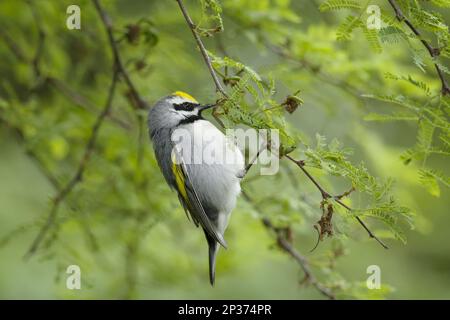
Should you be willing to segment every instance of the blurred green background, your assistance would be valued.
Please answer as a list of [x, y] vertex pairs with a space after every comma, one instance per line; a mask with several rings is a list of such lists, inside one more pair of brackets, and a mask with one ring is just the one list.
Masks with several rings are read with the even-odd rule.
[[[22, 259], [48, 213], [55, 189], [43, 173], [42, 164], [62, 182], [67, 182], [75, 171], [93, 123], [105, 101], [111, 73], [112, 57], [103, 27], [91, 1], [21, 1], [5, 0], [0, 2], [0, 119], [0, 299], [76, 299], [80, 298], [197, 299], [297, 299], [324, 298], [311, 286], [301, 285], [302, 271], [292, 259], [277, 248], [273, 235], [266, 230], [251, 207], [240, 197], [226, 236], [230, 249], [219, 252], [216, 287], [211, 288], [207, 280], [207, 249], [202, 233], [187, 221], [174, 193], [169, 190], [160, 174], [144, 126], [139, 131], [141, 111], [131, 108], [126, 86], [121, 83], [116, 94], [111, 114], [131, 126], [124, 129], [109, 119], [101, 128], [96, 149], [88, 164], [83, 181], [76, 186], [60, 209], [57, 222], [36, 255], [27, 260]], [[421, 91], [409, 84], [383, 78], [384, 73], [411, 74], [427, 83], [435, 93], [441, 84], [430, 66], [424, 72], [415, 66], [405, 44], [386, 45], [381, 53], [372, 52], [361, 33], [356, 33], [352, 42], [336, 42], [336, 27], [346, 17], [340, 12], [319, 12], [320, 1], [222, 1], [224, 31], [220, 35], [205, 39], [206, 48], [219, 55], [225, 52], [266, 76], [270, 74], [275, 80], [279, 100], [300, 88], [304, 103], [295, 113], [286, 115], [287, 122], [301, 131], [302, 139], [313, 141], [316, 133], [338, 139], [353, 150], [352, 161], [363, 161], [375, 176], [395, 178], [395, 195], [416, 214], [414, 230], [405, 226], [407, 245], [388, 237], [389, 250], [383, 249], [354, 222], [335, 233], [334, 239], [326, 239], [312, 252], [317, 236], [312, 226], [320, 217], [319, 196], [308, 180], [290, 163], [283, 163], [279, 176], [243, 182], [243, 187], [257, 194], [266, 190], [298, 199], [268, 205], [273, 219], [292, 224], [295, 247], [309, 259], [318, 278], [337, 288], [339, 298], [450, 299], [449, 189], [443, 186], [438, 197], [420, 183], [418, 168], [426, 162], [418, 161], [405, 166], [399, 156], [415, 144], [417, 125], [410, 122], [381, 123], [363, 121], [370, 112], [392, 111], [393, 106], [361, 97], [365, 93], [402, 94], [420, 100]], [[115, 36], [127, 67], [141, 95], [150, 103], [176, 90], [189, 92], [200, 101], [214, 101], [214, 86], [175, 1], [118, 0], [101, 2], [112, 18]], [[304, 64], [292, 63], [269, 48], [266, 42], [281, 43], [287, 34], [291, 37], [293, 50]], [[368, 265], [380, 265], [383, 290], [364, 289]], [[66, 268], [72, 264], [81, 266], [82, 290], [66, 289]], [[81, 30], [67, 30], [66, 25], [66, 7], [77, 3], [81, 9]], [[337, 194], [349, 188], [346, 178], [328, 178], [314, 171], [328, 188]], [[147, 19], [136, 42], [127, 40], [130, 25], [142, 18]], [[434, 156], [426, 160], [427, 165], [444, 171], [449, 168], [446, 157]], [[58, 79], [69, 89], [92, 102], [87, 108], [54, 82], [50, 79]], [[46, 34], [37, 72], [32, 59], [39, 50], [39, 29]], [[185, 1], [194, 20], [202, 19], [197, 1]], [[323, 264], [336, 253], [336, 247], [344, 254], [337, 259], [335, 269]], [[298, 188], [287, 187], [291, 178], [297, 180]], [[392, 13], [383, 1], [373, 1]], [[358, 193], [347, 201], [357, 204]], [[29, 156], [28, 149], [37, 155], [39, 161]], [[442, 9], [442, 14], [448, 19], [448, 9]]]

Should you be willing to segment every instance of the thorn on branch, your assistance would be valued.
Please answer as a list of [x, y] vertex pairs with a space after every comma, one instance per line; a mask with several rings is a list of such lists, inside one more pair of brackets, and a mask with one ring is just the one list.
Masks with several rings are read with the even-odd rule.
[[335, 196], [334, 199], [336, 200], [340, 200], [350, 195], [351, 193], [355, 191], [355, 189], [353, 185], [349, 190], [340, 195]]

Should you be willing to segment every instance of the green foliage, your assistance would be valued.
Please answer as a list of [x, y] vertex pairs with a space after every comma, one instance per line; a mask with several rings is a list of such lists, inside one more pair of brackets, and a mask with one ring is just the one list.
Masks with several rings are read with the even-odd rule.
[[[430, 88], [428, 84], [422, 81], [414, 79], [411, 75], [403, 76], [394, 75], [390, 73], [385, 74], [386, 79], [397, 81], [403, 81], [408, 83], [420, 91], [422, 96], [421, 100], [412, 100], [400, 95], [395, 96], [377, 95], [364, 95], [367, 97], [394, 104], [408, 110], [405, 112], [390, 114], [380, 114], [372, 113], [366, 116], [364, 120], [371, 121], [414, 121], [418, 124], [417, 139], [415, 146], [406, 150], [402, 155], [401, 158], [405, 164], [410, 164], [413, 160], [421, 163], [420, 180], [429, 192], [436, 197], [441, 193], [437, 191], [436, 183], [431, 183], [432, 176], [423, 173], [431, 170], [426, 167], [427, 160], [431, 155], [449, 157], [448, 145], [439, 143], [439, 141], [446, 141], [445, 137], [449, 135], [448, 108], [448, 102], [446, 97], [433, 96]], [[440, 173], [444, 176], [444, 182], [448, 174]]]
[[446, 8], [450, 7], [450, 1], [448, 0], [432, 0], [432, 3], [437, 6]]
[[352, 15], [350, 15], [346, 17], [346, 18], [337, 29], [336, 35], [338, 40], [349, 40], [351, 39], [351, 35], [354, 29], [361, 27], [362, 27], [363, 23], [360, 18]]
[[[273, 97], [275, 93], [274, 84], [272, 80], [264, 81], [259, 74], [249, 67], [228, 57], [222, 58], [210, 54], [212, 58], [213, 67], [219, 70], [225, 82], [231, 81], [232, 90], [229, 99], [226, 100], [222, 107], [223, 113], [228, 121], [234, 125], [242, 124], [249, 127], [257, 129], [277, 129], [280, 135], [280, 157], [291, 152], [295, 149], [297, 142], [287, 131], [287, 125], [284, 117], [285, 109], [281, 103], [277, 103]], [[234, 72], [231, 76], [221, 73], [219, 69], [223, 69], [227, 72]], [[250, 103], [245, 99], [251, 97]]]
[[423, 169], [419, 171], [421, 181], [423, 185], [425, 185], [429, 192], [431, 194], [434, 196], [439, 197], [441, 193], [441, 190], [439, 185], [441, 184], [446, 187], [450, 187], [450, 178], [443, 175], [443, 173], [428, 169]]
[[364, 117], [364, 120], [369, 121], [378, 121], [382, 122], [393, 121], [417, 121], [419, 117], [405, 113], [384, 114], [370, 113]]
[[[223, 31], [223, 23], [221, 15], [222, 10], [220, 5], [217, 0], [200, 0], [201, 6], [202, 17], [200, 21], [196, 26], [196, 31], [200, 34], [204, 36], [212, 36], [214, 33]], [[208, 23], [213, 25], [207, 27], [203, 27], [203, 24], [208, 24]]]
[[323, 136], [317, 135], [317, 144], [315, 148], [306, 148], [305, 155], [308, 159], [306, 164], [322, 170], [331, 175], [347, 178], [351, 183], [352, 187], [365, 196], [365, 200], [357, 207], [353, 207], [353, 214], [372, 217], [386, 224], [394, 236], [399, 240], [406, 244], [406, 237], [399, 227], [399, 220], [404, 219], [410, 223], [412, 216], [410, 210], [404, 206], [398, 205], [396, 200], [390, 194], [392, 180], [381, 181], [370, 174], [364, 164], [354, 165], [348, 160], [348, 156], [352, 155], [350, 151], [342, 148], [339, 142], [335, 139], [327, 144]]
[[345, 9], [362, 9], [361, 5], [358, 1], [346, 0], [328, 0], [320, 4], [319, 9], [322, 11], [334, 10]]
[[399, 1], [400, 4], [412, 19], [414, 24], [427, 30], [433, 32], [448, 32], [448, 27], [445, 23], [440, 14], [426, 10], [421, 6], [419, 2], [414, 0], [415, 1]]

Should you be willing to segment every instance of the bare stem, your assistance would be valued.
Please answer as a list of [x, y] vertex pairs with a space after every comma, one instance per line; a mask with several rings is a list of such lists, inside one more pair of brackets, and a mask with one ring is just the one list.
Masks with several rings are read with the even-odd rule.
[[[72, 101], [73, 101], [76, 106], [79, 106], [85, 110], [92, 113], [97, 109], [97, 106], [85, 96], [69, 87], [65, 82], [57, 78], [53, 77], [47, 77], [46, 80], [52, 87], [58, 91], [63, 95]], [[119, 126], [125, 130], [131, 130], [132, 128], [131, 124], [124, 120], [120, 118], [115, 116], [110, 112], [107, 116], [111, 121]]]
[[53, 199], [52, 207], [44, 225], [43, 226], [29, 248], [24, 257], [26, 260], [36, 252], [47, 233], [54, 224], [61, 204], [77, 184], [82, 181], [84, 171], [89, 160], [94, 150], [94, 148], [99, 132], [101, 126], [111, 107], [118, 77], [118, 71], [115, 67], [113, 71], [113, 76], [106, 103], [104, 108], [97, 118], [91, 130], [90, 137], [85, 147], [85, 150], [77, 169], [75, 173], [69, 181], [57, 194]]
[[[286, 158], [287, 158], [298, 166], [303, 172], [307, 176], [320, 192], [322, 196], [323, 200], [330, 199], [328, 198], [333, 198], [335, 201], [337, 203], [349, 211], [352, 211], [352, 209], [341, 201], [342, 196], [333, 197], [326, 191], [324, 189], [314, 177], [308, 172], [304, 166], [304, 162], [300, 160], [295, 160], [290, 156], [286, 154]], [[367, 232], [370, 237], [376, 240], [383, 248], [388, 249], [388, 246], [381, 240], [371, 231], [360, 217], [356, 216], [354, 217], [359, 223]]]
[[204, 60], [213, 79], [217, 91], [219, 91], [224, 97], [228, 97], [227, 93], [226, 93], [221, 84], [213, 67], [212, 66], [210, 58], [200, 37], [196, 30], [196, 27], [188, 13], [182, 1], [183, 0], [176, 0], [190, 29], [191, 29], [193, 35]]
[[[394, 10], [396, 17], [400, 22], [404, 22], [410, 29], [419, 39], [425, 47], [433, 59], [440, 55], [440, 51], [439, 48], [434, 48], [429, 44], [430, 43], [423, 38], [421, 33], [403, 13], [398, 5], [395, 0], [388, 0], [388, 1]], [[450, 93], [450, 88], [445, 78], [444, 73], [438, 64], [434, 63], [435, 68], [441, 81], [441, 87], [442, 85], [441, 91], [444, 96]]]
[[257, 152], [257, 153], [251, 161], [250, 159], [250, 161], [245, 168], [244, 176], [245, 176], [253, 165], [257, 160], [259, 156], [264, 150], [268, 145], [265, 141], [260, 147]]
[[145, 109], [146, 105], [144, 101], [140, 96], [136, 88], [124, 66], [115, 40], [113, 34], [113, 27], [112, 22], [109, 16], [105, 10], [101, 6], [98, 0], [92, 0], [95, 6], [97, 11], [101, 18], [104, 26], [107, 33], [108, 39], [118, 71], [125, 81], [130, 90], [131, 95], [138, 108]]
[[[277, 239], [277, 243], [280, 249], [281, 249], [289, 255], [299, 264], [303, 271], [305, 275], [306, 283], [310, 284], [316, 288], [319, 292], [328, 298], [334, 300], [336, 298], [333, 292], [327, 287], [318, 281], [311, 269], [307, 258], [300, 253], [289, 241], [280, 229], [273, 225], [269, 218], [263, 216], [261, 219], [264, 226], [269, 230], [275, 232]], [[256, 210], [260, 211], [260, 209], [256, 202], [255, 202], [249, 197], [247, 193], [243, 191], [242, 194], [245, 200], [251, 204]]]

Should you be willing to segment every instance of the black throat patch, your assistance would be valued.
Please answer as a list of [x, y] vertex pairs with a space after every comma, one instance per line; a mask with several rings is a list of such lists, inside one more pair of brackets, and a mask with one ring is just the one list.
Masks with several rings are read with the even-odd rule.
[[180, 121], [177, 126], [181, 125], [186, 124], [192, 123], [198, 120], [204, 120], [204, 118], [200, 115], [192, 115]]

